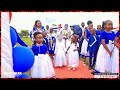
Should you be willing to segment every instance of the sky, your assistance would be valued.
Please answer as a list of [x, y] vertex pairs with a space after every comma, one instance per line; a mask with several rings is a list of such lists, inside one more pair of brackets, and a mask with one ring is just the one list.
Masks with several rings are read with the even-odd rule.
[[103, 21], [108, 20], [112, 20], [113, 24], [113, 27], [118, 27], [119, 25], [119, 12], [13, 12], [12, 15], [12, 17], [10, 25], [13, 26], [19, 33], [21, 30], [22, 29], [31, 31], [35, 22], [35, 20], [39, 20], [41, 21], [43, 26], [49, 25], [51, 27], [52, 24], [62, 24], [63, 27], [66, 23], [70, 25], [79, 24], [80, 26], [81, 22], [85, 22], [85, 26], [87, 26], [87, 21], [89, 20], [93, 21], [93, 27], [96, 28], [99, 23], [101, 26], [102, 22]]

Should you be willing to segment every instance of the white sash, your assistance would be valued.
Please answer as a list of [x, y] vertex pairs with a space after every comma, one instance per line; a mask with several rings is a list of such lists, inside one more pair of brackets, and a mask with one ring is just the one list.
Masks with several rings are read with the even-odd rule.
[[88, 46], [92, 47], [93, 45], [94, 43], [95, 45], [96, 40], [97, 42], [95, 35], [94, 37], [95, 41], [90, 45]]

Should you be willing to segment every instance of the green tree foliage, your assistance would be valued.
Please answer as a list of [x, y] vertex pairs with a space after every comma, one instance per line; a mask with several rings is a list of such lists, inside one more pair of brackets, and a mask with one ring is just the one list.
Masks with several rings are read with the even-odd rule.
[[28, 30], [21, 30], [21, 32], [19, 34], [20, 37], [24, 37], [28, 38], [29, 34]]

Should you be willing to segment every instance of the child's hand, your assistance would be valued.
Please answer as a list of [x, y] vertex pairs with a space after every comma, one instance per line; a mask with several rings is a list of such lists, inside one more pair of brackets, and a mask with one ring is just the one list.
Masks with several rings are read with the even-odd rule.
[[65, 38], [68, 39], [68, 37]]
[[112, 52], [109, 52], [110, 58], [112, 56]]
[[72, 51], [77, 51], [75, 49]]
[[67, 52], [64, 53], [67, 54]]
[[50, 40], [50, 43], [53, 43], [53, 40]]
[[75, 51], [77, 51], [77, 49], [72, 50]]

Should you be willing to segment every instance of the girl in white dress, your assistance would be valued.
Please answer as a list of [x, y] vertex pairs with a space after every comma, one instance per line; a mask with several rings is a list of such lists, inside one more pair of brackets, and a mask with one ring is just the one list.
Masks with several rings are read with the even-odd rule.
[[59, 35], [57, 35], [56, 42], [55, 53], [54, 66], [57, 67], [61, 67], [66, 65], [65, 49], [64, 44], [62, 41], [62, 37]]
[[114, 41], [114, 45], [115, 45], [112, 55], [113, 53], [112, 57], [113, 56], [112, 58], [114, 59], [112, 62], [112, 73], [119, 73], [119, 52], [120, 46], [119, 39], [120, 41], [119, 37], [120, 38], [119, 34], [120, 35], [119, 33], [120, 31], [118, 31], [115, 36], [116, 36]]
[[79, 62], [79, 55], [78, 51], [79, 45], [77, 41], [77, 36], [75, 35], [73, 35], [71, 39], [71, 44], [68, 48], [66, 52], [67, 53], [68, 51], [68, 64], [69, 68], [67, 69], [71, 70], [69, 69], [75, 70], [76, 68], [77, 66], [78, 68]]
[[105, 31], [102, 32], [101, 37], [101, 41], [102, 39], [101, 44], [98, 51], [97, 56], [95, 70], [98, 72], [107, 73], [105, 72], [111, 73], [112, 69], [112, 61], [116, 59], [113, 59], [112, 56], [112, 52], [114, 48], [114, 35], [115, 37], [114, 32], [111, 31], [111, 30], [113, 26], [113, 25], [112, 21], [108, 20], [105, 22]]
[[35, 60], [32, 68], [31, 73], [32, 78], [51, 78], [55, 76], [55, 72], [53, 67], [52, 62], [48, 54], [47, 53], [48, 50], [46, 45], [42, 44], [43, 42], [43, 37], [41, 33], [39, 32], [35, 32], [34, 35], [35, 40], [36, 44], [32, 46], [32, 51], [34, 52], [35, 56]]

